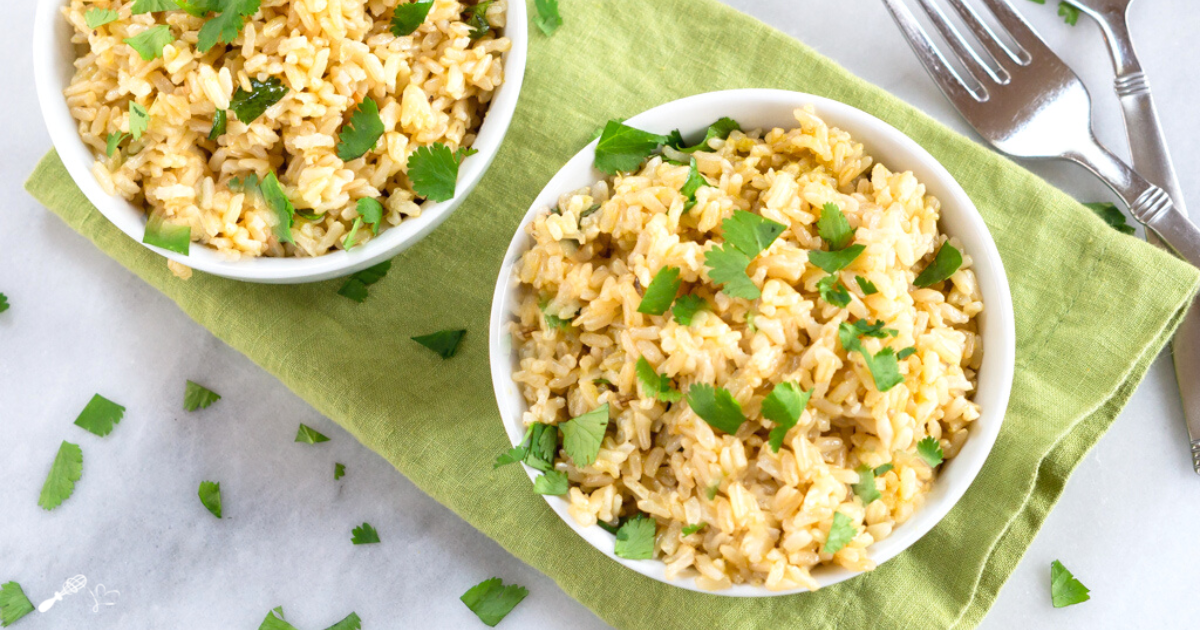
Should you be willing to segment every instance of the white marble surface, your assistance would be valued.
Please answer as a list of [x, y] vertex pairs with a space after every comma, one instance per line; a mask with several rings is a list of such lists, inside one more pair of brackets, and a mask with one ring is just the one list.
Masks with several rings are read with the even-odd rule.
[[[31, 79], [30, 36], [34, 1], [11, 2], [0, 25], [0, 110], [5, 129], [0, 139], [0, 187], [7, 206], [0, 214], [0, 291], [8, 295], [13, 308], [0, 316], [0, 581], [18, 580], [36, 604], [76, 573], [121, 593], [115, 605], [94, 611], [91, 594], [72, 595], [44, 616], [24, 619], [17, 628], [256, 628], [267, 610], [281, 604], [298, 628], [323, 628], [356, 610], [368, 628], [482, 628], [456, 598], [470, 586], [493, 575], [528, 586], [531, 593], [501, 627], [602, 629], [606, 625], [553, 584], [422, 493], [392, 468], [241, 355], [219, 342], [170, 303], [42, 209], [22, 189], [22, 181], [50, 144], [39, 117]], [[1190, 603], [1200, 576], [1200, 479], [1190, 470], [1173, 372], [1161, 356], [1112, 430], [1083, 462], [986, 621], [983, 628], [1173, 628], [1195, 625]], [[963, 131], [967, 130], [917, 65], [877, 0], [728, 0], [823, 52], [856, 73]], [[1173, 146], [1186, 194], [1200, 201], [1197, 101], [1200, 91], [1192, 66], [1200, 56], [1200, 15], [1189, 0], [1141, 0], [1133, 23]], [[1102, 138], [1124, 154], [1123, 133], [1110, 91], [1111, 71], [1097, 29], [1084, 18], [1076, 29], [1058, 23], [1052, 6], [1020, 6], [1089, 84], [1098, 101], [1095, 115]], [[55, 512], [43, 512], [35, 503], [49, 463], [64, 438], [83, 446], [86, 470], [74, 496]], [[96, 391], [124, 404], [130, 410], [112, 435], [100, 439], [71, 425], [76, 414]], [[1050, 608], [1048, 564], [1060, 558], [1093, 590], [1093, 601], [1067, 610]], [[1034, 170], [1083, 200], [1109, 199], [1105, 189], [1072, 165], [1040, 164]], [[209, 410], [188, 414], [179, 409], [186, 378], [207, 384], [225, 397]], [[204, 511], [194, 493], [204, 479], [221, 481], [227, 517], [219, 522]], [[365, 520], [377, 526], [384, 544], [360, 547], [349, 544], [350, 529]], [[316, 447], [292, 443], [298, 421], [308, 423], [333, 439]], [[347, 477], [333, 481], [334, 461], [347, 464]], [[565, 19], [570, 20], [572, 0], [563, 0]]]

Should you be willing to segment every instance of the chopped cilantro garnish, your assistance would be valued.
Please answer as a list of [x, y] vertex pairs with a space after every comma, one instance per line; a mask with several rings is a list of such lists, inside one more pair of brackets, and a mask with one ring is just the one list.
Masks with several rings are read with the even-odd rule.
[[864, 506], [868, 505], [881, 497], [876, 484], [876, 478], [875, 471], [866, 465], [860, 465], [857, 470], [859, 477], [859, 481], [851, 486], [854, 492], [861, 500]]
[[706, 384], [697, 384], [690, 387], [687, 397], [688, 404], [695, 413], [713, 427], [721, 430], [731, 435], [735, 434], [739, 428], [746, 419], [739, 404], [726, 389]]
[[38, 505], [46, 510], [53, 510], [73, 494], [75, 483], [82, 477], [83, 459], [81, 448], [77, 445], [63, 441], [54, 460], [39, 497]]
[[380, 543], [380, 539], [376, 530], [368, 523], [364, 522], [361, 526], [352, 529], [352, 543], [355, 545]]
[[596, 203], [591, 206], [580, 213], [580, 219], [585, 218], [593, 214], [601, 209], [601, 204]]
[[1051, 565], [1051, 587], [1052, 603], [1055, 608], [1060, 608], [1084, 602], [1090, 599], [1089, 589], [1085, 586], [1058, 560], [1054, 560]]
[[809, 261], [826, 272], [831, 274], [841, 270], [853, 262], [866, 248], [860, 244], [851, 246], [841, 250], [831, 251], [813, 250], [808, 253]]
[[304, 211], [300, 209], [295, 209], [295, 216], [310, 222], [315, 222], [323, 220], [326, 214], [325, 212], [318, 214]]
[[659, 375], [652, 366], [644, 357], [639, 357], [636, 366], [636, 374], [646, 394], [652, 398], [656, 398], [665, 402], [678, 402], [682, 397], [682, 393], [674, 387], [671, 379], [665, 375]]
[[942, 244], [931, 263], [915, 278], [914, 284], [919, 287], [928, 287], [948, 279], [954, 273], [959, 269], [963, 261], [961, 253], [947, 241]]
[[493, 468], [496, 469], [509, 464], [520, 462], [526, 457], [527, 451], [523, 446], [516, 446], [500, 454], [494, 461]]
[[168, 222], [160, 212], [153, 212], [147, 219], [142, 242], [185, 255], [189, 254], [191, 238], [190, 226]]
[[681, 533], [682, 536], [688, 536], [692, 534], [696, 533], [705, 527], [707, 523], [699, 523], [695, 524], [690, 524], [682, 528]]
[[4, 312], [8, 310], [10, 306], [7, 297], [2, 293], [0, 293], [0, 313]]
[[227, 125], [227, 111], [225, 110], [217, 109], [214, 114], [213, 123], [209, 134], [208, 139], [215, 142], [218, 138], [226, 133]]
[[291, 234], [291, 228], [294, 224], [295, 209], [282, 187], [275, 174], [271, 172], [262, 181], [260, 189], [266, 204], [276, 217], [276, 224], [274, 228], [275, 237], [282, 243], [295, 243]]
[[559, 10], [558, 0], [535, 0], [535, 5], [537, 13], [534, 19], [535, 23], [542, 32], [547, 36], [551, 36], [563, 23]]
[[220, 395], [197, 383], [187, 379], [185, 386], [184, 407], [185, 411], [193, 411], [207, 408], [213, 403], [220, 399]]
[[94, 29], [117, 20], [120, 15], [115, 11], [110, 9], [92, 8], [85, 13], [85, 23], [89, 28]]
[[944, 456], [943, 451], [938, 440], [930, 436], [919, 441], [917, 445], [917, 454], [922, 460], [932, 468], [938, 467], [944, 460]]
[[[200, 52], [207, 52], [218, 43], [231, 44], [240, 34], [243, 29], [246, 18], [253, 16], [259, 9], [261, 0], [218, 0], [214, 2], [210, 1], [206, 9], [220, 12], [207, 21], [198, 33], [198, 40], [197, 47]], [[247, 124], [258, 116], [248, 119], [244, 119], [239, 115], [239, 119]]]
[[667, 266], [660, 269], [653, 278], [646, 290], [637, 310], [640, 313], [652, 315], [662, 315], [669, 309], [676, 295], [681, 284], [679, 277], [680, 272], [679, 268]]
[[1115, 204], [1108, 202], [1083, 203], [1083, 205], [1091, 210], [1107, 224], [1123, 234], [1135, 234], [1135, 228], [1127, 223], [1125, 216], [1118, 208]]
[[299, 443], [315, 444], [329, 441], [328, 437], [302, 423], [299, 425], [297, 434], [294, 442]]
[[131, 15], [158, 12], [178, 10], [179, 8], [177, 4], [171, 0], [136, 0], [132, 6], [131, 11]]
[[460, 328], [460, 330], [444, 330], [426, 335], [413, 337], [411, 339], [436, 353], [444, 359], [449, 359], [455, 355], [462, 339], [467, 331]]
[[543, 495], [559, 496], [567, 494], [569, 487], [569, 481], [567, 475], [560, 471], [550, 469], [534, 480], [534, 489], [535, 493]]
[[490, 578], [473, 587], [461, 596], [460, 600], [486, 625], [492, 628], [505, 618], [528, 594], [528, 589], [515, 584], [504, 585], [500, 578]]
[[410, 155], [407, 163], [408, 175], [415, 192], [419, 195], [436, 202], [446, 201], [454, 196], [459, 168], [465, 158], [475, 154], [477, 150], [460, 148], [453, 152], [445, 145], [440, 142], [426, 147], [420, 147]]
[[667, 140], [666, 136], [651, 133], [627, 126], [613, 119], [604, 127], [595, 150], [595, 158], [594, 163], [597, 168], [611, 175], [621, 171], [631, 171], [635, 169]]
[[373, 198], [362, 198], [357, 201], [356, 210], [365, 223], [372, 226], [372, 234], [378, 234], [379, 226], [382, 220], [384, 209], [382, 203]]
[[702, 187], [710, 185], [706, 179], [699, 173], [696, 159], [691, 157], [689, 175], [683, 186], [681, 187], [680, 192], [687, 200], [685, 204], [684, 210], [689, 211], [696, 205], [696, 192]]
[[840, 512], [835, 512], [830, 531], [822, 549], [822, 553], [835, 554], [847, 545], [857, 534], [857, 529], [850, 518], [846, 515]]
[[34, 606], [28, 599], [20, 585], [13, 580], [0, 586], [0, 626], [6, 627], [14, 623], [34, 610]]
[[349, 161], [359, 158], [373, 149], [386, 129], [380, 117], [377, 103], [371, 98], [367, 97], [360, 103], [338, 135], [337, 154], [342, 161]]
[[325, 630], [361, 630], [362, 623], [360, 618], [356, 613], [352, 612], [346, 617], [340, 621], [329, 627]]
[[535, 423], [530, 426], [526, 440], [522, 445], [528, 444], [523, 462], [534, 469], [547, 472], [553, 469], [553, 463], [558, 450], [558, 430], [555, 426], [542, 423]]
[[362, 217], [361, 216], [355, 218], [349, 231], [343, 241], [343, 247], [345, 251], [350, 251], [356, 244], [356, 240], [357, 233], [363, 222]]
[[219, 519], [222, 518], [222, 503], [220, 491], [220, 484], [216, 482], [206, 481], [202, 481], [199, 486], [198, 495], [201, 502], [207, 510]]
[[839, 206], [833, 203], [827, 203], [823, 206], [821, 215], [818, 220], [817, 224], [819, 236], [825, 241], [831, 251], [841, 250], [847, 247], [853, 239], [855, 231], [849, 224]]
[[250, 79], [251, 91], [247, 92], [242, 87], [238, 88], [230, 102], [230, 109], [242, 123], [249, 125], [265, 113], [267, 109], [276, 104], [288, 93], [288, 89], [278, 77], [269, 77], [264, 82], [254, 78]]
[[571, 328], [571, 318], [563, 318], [547, 312], [543, 310], [543, 316], [547, 327], [553, 329], [566, 330]]
[[614, 553], [619, 557], [629, 559], [649, 559], [653, 557], [654, 545], [656, 533], [656, 523], [653, 519], [643, 514], [639, 514], [621, 525], [616, 534]]
[[855, 281], [863, 292], [864, 296], [872, 295], [878, 293], [877, 287], [871, 282], [860, 276], [855, 276]]
[[720, 480], [716, 480], [713, 484], [706, 488], [705, 493], [706, 498], [710, 501], [714, 500], [719, 491], [720, 485]]
[[231, 191], [240, 192], [249, 195], [253, 194], [257, 195], [261, 194], [261, 188], [259, 179], [256, 173], [251, 173], [243, 177], [236, 177], [232, 178], [228, 181], [227, 186]]
[[731, 244], [748, 257], [753, 258], [766, 249], [786, 230], [786, 226], [756, 214], [742, 210], [735, 210], [734, 214], [722, 222], [722, 229], [726, 243]]
[[890, 462], [878, 467], [874, 469], [874, 474], [876, 477], [881, 476], [894, 469], [894, 465]]
[[391, 259], [353, 274], [339, 289], [338, 294], [361, 303], [368, 297], [368, 286], [377, 282], [387, 274], [391, 265]]
[[563, 449], [572, 460], [577, 468], [584, 468], [594, 463], [600, 449], [608, 423], [610, 410], [606, 403], [598, 408], [559, 425], [563, 435]]
[[136, 51], [143, 60], [148, 61], [162, 57], [165, 46], [175, 40], [168, 25], [157, 25], [123, 41]]
[[425, 21], [434, 3], [433, 0], [426, 0], [398, 5], [395, 9], [391, 23], [391, 31], [397, 38], [409, 35], [416, 31]]
[[750, 300], [758, 299], [761, 295], [761, 291], [747, 274], [746, 269], [751, 262], [751, 258], [739, 251], [730, 243], [723, 246], [713, 247], [705, 253], [705, 265], [710, 268], [709, 276], [717, 284], [721, 286], [721, 291], [732, 297], [738, 297]]
[[1062, 17], [1067, 24], [1073, 26], [1077, 25], [1078, 19], [1080, 15], [1080, 10], [1076, 7], [1065, 1], [1060, 1], [1058, 7], [1058, 15]]
[[99, 394], [95, 394], [78, 416], [74, 424], [98, 436], [103, 437], [111, 433], [115, 425], [119, 423], [125, 411], [124, 407], [103, 397]]
[[851, 299], [847, 289], [839, 280], [838, 275], [831, 275], [823, 277], [818, 283], [817, 286], [821, 298], [827, 302], [840, 308], [844, 308], [850, 304]]
[[731, 118], [723, 117], [708, 127], [704, 139], [699, 143], [690, 147], [686, 146], [682, 135], [678, 130], [674, 130], [668, 137], [668, 145], [683, 153], [692, 153], [698, 150], [710, 150], [709, 141], [715, 138], [726, 139], [732, 131], [741, 130], [739, 123]]
[[694, 318], [695, 314], [707, 307], [707, 302], [700, 296], [688, 294], [678, 297], [675, 302], [672, 311], [675, 320], [684, 326], [689, 326]]
[[130, 137], [129, 134], [118, 132], [109, 133], [106, 140], [106, 155], [111, 158], [115, 153], [121, 142]]
[[282, 607], [277, 607], [269, 612], [260, 626], [258, 630], [297, 630], [294, 626], [284, 620], [284, 615]]
[[910, 346], [899, 351], [896, 356], [898, 360], [902, 360], [906, 359], [916, 353], [916, 348]]
[[762, 415], [776, 423], [769, 435], [769, 445], [774, 452], [779, 452], [787, 433], [798, 421], [811, 396], [812, 391], [804, 391], [799, 387], [791, 383], [783, 382], [775, 385], [772, 391], [764, 400], [762, 404]]
[[874, 325], [850, 324], [844, 322], [839, 325], [838, 338], [844, 350], [848, 353], [855, 351], [859, 352], [871, 373], [877, 389], [884, 393], [904, 381], [904, 377], [900, 374], [896, 353], [892, 348], [886, 347], [873, 355], [864, 347], [859, 339], [860, 335], [868, 334], [867, 330], [873, 336], [878, 336], [882, 334], [892, 334], [886, 329], [879, 330], [880, 321]]
[[345, 476], [345, 465], [341, 463], [335, 463], [334, 472], [334, 477], [335, 481], [340, 479]]
[[148, 128], [150, 118], [147, 110], [141, 105], [135, 102], [131, 101], [129, 105], [129, 126], [131, 135], [135, 141], [140, 139], [143, 134]]
[[882, 339], [890, 336], [894, 337], [898, 335], [898, 330], [884, 328], [885, 324], [882, 320], [877, 320], [873, 323], [865, 319], [854, 322], [851, 326], [857, 336], [863, 336]]
[[470, 27], [470, 37], [472, 40], [481, 38], [490, 32], [491, 26], [486, 17], [486, 13], [493, 0], [483, 0], [468, 9], [468, 15], [465, 21]]

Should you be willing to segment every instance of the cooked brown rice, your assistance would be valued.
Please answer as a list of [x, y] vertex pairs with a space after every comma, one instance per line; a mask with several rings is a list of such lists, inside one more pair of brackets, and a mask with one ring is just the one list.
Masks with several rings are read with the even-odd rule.
[[[234, 42], [200, 54], [196, 42], [205, 20], [179, 10], [131, 16], [132, 0], [72, 0], [63, 12], [75, 31], [72, 39], [79, 51], [74, 78], [65, 93], [83, 139], [98, 156], [92, 172], [104, 190], [166, 217], [169, 222], [190, 225], [192, 238], [233, 259], [260, 256], [318, 256], [340, 248], [357, 213], [356, 201], [368, 196], [384, 203], [383, 228], [422, 213], [406, 175], [408, 157], [416, 148], [439, 142], [453, 149], [471, 145], [494, 91], [503, 80], [501, 57], [511, 43], [493, 32], [473, 40], [463, 14], [472, 6], [452, 0], [436, 0], [425, 21], [411, 36], [395, 37], [389, 30], [393, 8], [406, 0], [265, 0]], [[271, 231], [277, 220], [259, 196], [229, 189], [230, 180], [254, 174], [260, 179], [274, 171], [296, 208], [312, 215], [326, 214], [314, 222], [297, 217], [292, 233], [296, 244], [279, 243]], [[216, 111], [227, 109], [238, 86], [251, 90], [250, 79], [264, 80], [276, 76], [289, 88], [286, 96], [248, 126], [229, 114], [227, 132], [214, 142], [208, 139]], [[377, 102], [386, 131], [374, 150], [347, 163], [337, 157], [336, 136], [356, 104], [369, 96]], [[160, 58], [145, 62], [124, 40], [158, 24], [169, 24], [173, 39]], [[129, 101], [145, 106], [150, 116], [149, 130], [137, 141], [106, 158], [107, 134], [129, 131]], [[92, 8], [116, 10], [120, 19], [91, 30], [84, 14]], [[507, 0], [495, 0], [485, 13], [492, 28], [504, 27]], [[360, 245], [372, 237], [370, 230], [358, 230], [355, 241]]]
[[[919, 439], [935, 437], [949, 459], [958, 452], [980, 410], [971, 399], [983, 353], [974, 318], [984, 309], [969, 255], [948, 281], [920, 289], [911, 283], [946, 237], [937, 230], [940, 205], [909, 172], [894, 173], [864, 153], [864, 147], [808, 110], [796, 110], [798, 129], [732, 134], [694, 155], [710, 186], [698, 189], [696, 207], [686, 212], [680, 190], [690, 170], [653, 157], [637, 172], [619, 175], [561, 197], [554, 212], [544, 211], [527, 228], [536, 243], [517, 263], [515, 274], [523, 295], [511, 328], [520, 364], [513, 376], [529, 406], [523, 422], [558, 424], [609, 403], [612, 416], [596, 463], [579, 470], [563, 455], [555, 466], [569, 475], [569, 512], [582, 527], [642, 512], [657, 522], [656, 553], [670, 578], [690, 576], [705, 590], [750, 583], [776, 590], [818, 587], [809, 571], [827, 563], [863, 572], [875, 566], [867, 550], [920, 508], [937, 475], [914, 451]], [[719, 225], [737, 209], [754, 212], [788, 227], [750, 266], [748, 273], [763, 294], [757, 301], [730, 297], [715, 287], [704, 264], [706, 250], [722, 241]], [[649, 397], [638, 385], [634, 364], [642, 356], [682, 390], [701, 382], [729, 389], [749, 418], [733, 436], [714, 429], [682, 402], [667, 404]], [[867, 250], [839, 274], [852, 295], [849, 306], [841, 309], [820, 299], [816, 284], [826, 273], [808, 262], [808, 251], [822, 248], [815, 224], [826, 202], [839, 204]], [[904, 382], [880, 393], [859, 353], [847, 354], [838, 342], [838, 324], [863, 319], [880, 320], [899, 334], [891, 339], [863, 339], [868, 350], [915, 347], [916, 352], [899, 363]], [[683, 292], [703, 296], [710, 306], [685, 327], [671, 317], [639, 314], [642, 288], [666, 265], [680, 268]], [[760, 405], [774, 384], [787, 381], [813, 392], [811, 401], [777, 454], [765, 443], [773, 422], [761, 418]], [[895, 467], [876, 479], [881, 498], [865, 506], [852, 490], [860, 464], [875, 468], [887, 463]], [[851, 517], [857, 534], [833, 556], [822, 551], [835, 511]], [[865, 297], [854, 276], [872, 281], [879, 293]], [[570, 320], [571, 327], [548, 326], [543, 313]], [[682, 527], [701, 522], [707, 527], [684, 537]]]

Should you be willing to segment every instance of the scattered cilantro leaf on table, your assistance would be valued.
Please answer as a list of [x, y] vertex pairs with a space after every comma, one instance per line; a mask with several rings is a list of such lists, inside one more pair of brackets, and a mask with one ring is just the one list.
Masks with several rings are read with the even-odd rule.
[[855, 232], [838, 205], [830, 202], [823, 205], [821, 216], [817, 221], [818, 234], [826, 243], [831, 251], [841, 250], [847, 247], [853, 239]]
[[563, 435], [563, 447], [566, 453], [572, 460], [577, 468], [584, 468], [594, 463], [601, 446], [609, 420], [610, 409], [607, 402], [599, 407], [591, 411], [559, 425]]
[[199, 484], [198, 496], [203, 506], [218, 519], [222, 519], [222, 503], [219, 482], [203, 481]]
[[707, 128], [704, 139], [697, 144], [690, 147], [686, 145], [681, 133], [676, 129], [669, 135], [667, 144], [677, 150], [684, 153], [692, 153], [698, 150], [710, 150], [709, 141], [715, 138], [726, 139], [732, 131], [741, 130], [739, 123], [731, 118], [727, 117], [722, 117]]
[[157, 25], [123, 41], [136, 51], [143, 60], [148, 61], [162, 57], [165, 46], [175, 40], [169, 26], [165, 25]]
[[95, 394], [80, 413], [74, 423], [76, 425], [100, 437], [107, 436], [120, 421], [125, 411], [124, 407], [103, 397], [99, 394]]
[[947, 241], [943, 243], [935, 255], [934, 260], [914, 279], [914, 284], [918, 287], [928, 287], [943, 281], [947, 279], [961, 267], [963, 261], [961, 252]]
[[859, 481], [851, 486], [854, 492], [861, 500], [864, 506], [868, 505], [881, 497], [876, 484], [876, 478], [875, 471], [866, 465], [860, 465], [857, 470], [859, 477]]
[[132, 137], [135, 141], [140, 139], [143, 134], [148, 128], [150, 118], [147, 110], [141, 105], [131, 100], [129, 107], [129, 127]]
[[839, 280], [838, 275], [831, 275], [823, 277], [818, 283], [817, 286], [820, 297], [828, 303], [843, 309], [850, 304], [851, 299], [847, 289]]
[[835, 512], [830, 531], [822, 549], [822, 553], [835, 554], [847, 545], [857, 534], [857, 529], [850, 518], [846, 515], [840, 512]]
[[360, 198], [356, 204], [356, 210], [365, 224], [372, 225], [372, 234], [378, 234], [379, 225], [382, 220], [384, 209], [382, 203], [373, 198]]
[[288, 93], [288, 89], [278, 77], [269, 77], [264, 82], [254, 78], [250, 78], [251, 90], [248, 92], [239, 86], [230, 102], [229, 108], [242, 123], [249, 125], [265, 113], [267, 109], [276, 104]]
[[777, 424], [769, 433], [769, 445], [774, 452], [779, 452], [788, 431], [796, 425], [811, 396], [812, 391], [804, 391], [798, 386], [791, 383], [783, 382], [775, 385], [772, 391], [764, 400], [762, 404], [762, 415]]
[[178, 10], [179, 8], [177, 4], [171, 0], [136, 0], [132, 6], [131, 11], [131, 15], [158, 12]]
[[640, 313], [652, 315], [662, 315], [668, 310], [673, 302], [681, 284], [679, 279], [680, 269], [668, 266], [660, 269], [655, 275], [647, 287], [637, 310]]
[[466, 335], [467, 330], [445, 330], [426, 335], [413, 337], [411, 339], [436, 353], [444, 359], [449, 359], [455, 355], [462, 339]]
[[351, 115], [349, 121], [342, 128], [337, 139], [337, 156], [345, 162], [356, 159], [374, 149], [379, 139], [383, 135], [385, 128], [379, 113], [378, 105], [372, 98], [368, 97], [362, 101]]
[[390, 269], [392, 261], [388, 260], [353, 274], [339, 289], [338, 294], [361, 303], [368, 297], [369, 293], [368, 287], [385, 277]]
[[294, 243], [290, 228], [294, 225], [295, 209], [282, 187], [274, 172], [267, 175], [262, 181], [260, 188], [265, 202], [276, 218], [276, 224], [273, 231], [280, 242]]
[[843, 269], [857, 259], [866, 248], [860, 244], [851, 246], [841, 250], [833, 251], [813, 250], [808, 252], [809, 261], [826, 272], [832, 274]]
[[492, 0], [483, 0], [468, 9], [468, 15], [465, 21], [470, 27], [470, 37], [472, 40], [481, 38], [490, 32], [491, 26], [486, 17], [486, 13], [492, 3]]
[[335, 463], [334, 470], [334, 477], [335, 481], [340, 479], [345, 476], [345, 465], [340, 463]]
[[63, 441], [54, 460], [39, 497], [38, 505], [48, 511], [56, 508], [74, 493], [75, 483], [82, 477], [83, 461], [82, 451], [78, 445]]
[[160, 212], [154, 212], [148, 217], [143, 237], [143, 243], [153, 245], [171, 251], [185, 255], [189, 254], [191, 238], [190, 226], [167, 221]]
[[329, 441], [328, 437], [302, 423], [299, 425], [297, 434], [294, 442], [299, 443], [306, 443], [312, 445], [323, 442]]
[[346, 618], [325, 629], [328, 630], [360, 630], [362, 625], [361, 620], [356, 613], [352, 612]]
[[450, 199], [455, 196], [457, 179], [460, 165], [465, 158], [478, 152], [474, 149], [460, 148], [453, 152], [445, 145], [441, 143], [434, 144], [417, 148], [410, 156], [407, 163], [408, 176], [417, 194], [435, 202], [442, 202]]
[[860, 276], [855, 276], [855, 281], [862, 290], [865, 297], [871, 295], [878, 293], [877, 287], [871, 282]]
[[682, 528], [681, 533], [682, 536], [688, 536], [698, 532], [706, 526], [706, 523], [698, 523], [696, 524], [690, 524]]
[[217, 109], [214, 114], [213, 123], [209, 134], [208, 139], [212, 141], [216, 141], [221, 136], [225, 134], [227, 129], [227, 110]]
[[616, 534], [614, 553], [619, 557], [630, 559], [649, 559], [653, 557], [654, 544], [656, 533], [656, 521], [644, 514], [639, 514], [621, 525]]
[[594, 163], [597, 168], [611, 175], [621, 171], [633, 171], [648, 157], [667, 141], [667, 137], [627, 126], [615, 119], [607, 123], [602, 132], [595, 150], [595, 158]]
[[938, 467], [944, 460], [944, 456], [943, 451], [937, 439], [929, 436], [919, 441], [917, 445], [917, 453], [920, 458], [932, 468]]
[[1135, 228], [1127, 223], [1125, 216], [1116, 205], [1110, 202], [1083, 203], [1083, 205], [1091, 210], [1106, 223], [1121, 233], [1131, 235], [1136, 233]]
[[492, 628], [505, 618], [528, 594], [528, 590], [524, 587], [515, 584], [505, 585], [499, 577], [486, 580], [468, 590], [459, 599], [485, 624]]
[[493, 469], [497, 469], [503, 466], [521, 461], [526, 457], [527, 449], [522, 446], [515, 446], [497, 456], [493, 465]]
[[694, 318], [695, 314], [707, 307], [707, 302], [700, 296], [688, 294], [677, 298], [672, 308], [672, 312], [675, 319], [680, 324], [684, 326], [689, 326]]
[[221, 396], [209, 389], [192, 381], [187, 380], [185, 385], [184, 408], [187, 411], [194, 411], [198, 409], [206, 409], [213, 403], [220, 400]]
[[534, 20], [539, 29], [547, 36], [551, 36], [563, 23], [559, 10], [558, 0], [535, 0], [535, 5], [537, 13]]
[[119, 14], [115, 11], [110, 9], [92, 8], [85, 13], [85, 22], [89, 29], [95, 29], [99, 27], [115, 21], [119, 18]]
[[678, 402], [682, 397], [682, 393], [675, 388], [671, 378], [657, 373], [652, 365], [643, 357], [639, 357], [636, 366], [636, 375], [646, 394], [652, 398], [656, 398], [665, 402]]
[[35, 610], [32, 604], [24, 593], [20, 585], [14, 581], [10, 581], [0, 586], [0, 627], [7, 627]]
[[269, 612], [259, 628], [259, 630], [298, 630], [284, 619], [282, 607], [277, 607]]
[[1055, 608], [1060, 608], [1084, 602], [1090, 600], [1090, 590], [1077, 579], [1073, 575], [1060, 561], [1054, 560], [1051, 565], [1051, 587], [1052, 603]]
[[[214, 47], [217, 43], [230, 44], [240, 35], [244, 27], [246, 19], [252, 16], [259, 10], [261, 0], [219, 0], [219, 13], [208, 20], [199, 31], [197, 47], [200, 52], [205, 53]], [[218, 7], [212, 6], [209, 10], [218, 11]]]
[[391, 22], [391, 31], [395, 37], [401, 37], [409, 35], [416, 31], [425, 21], [434, 3], [433, 0], [425, 0], [416, 2], [401, 4], [396, 7]]
[[2, 293], [0, 293], [0, 313], [7, 311], [10, 307], [7, 297]]
[[121, 142], [130, 137], [130, 135], [122, 132], [115, 132], [108, 134], [106, 141], [106, 156], [111, 158], [117, 150]]
[[549, 470], [534, 480], [534, 492], [543, 495], [559, 496], [567, 494], [569, 487], [569, 481], [566, 473], [556, 470]]
[[725, 388], [704, 384], [698, 384], [690, 387], [687, 396], [687, 402], [694, 412], [712, 427], [719, 429], [731, 435], [735, 434], [746, 419], [739, 404]]
[[368, 523], [364, 522], [360, 527], [353, 528], [352, 533], [352, 543], [355, 545], [380, 543], [380, 539], [376, 530]]

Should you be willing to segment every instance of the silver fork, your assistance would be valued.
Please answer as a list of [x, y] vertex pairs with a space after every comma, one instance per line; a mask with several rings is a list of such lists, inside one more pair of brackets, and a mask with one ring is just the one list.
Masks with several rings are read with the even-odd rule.
[[1200, 231], [1176, 209], [1167, 193], [1144, 179], [1097, 141], [1092, 129], [1090, 96], [1081, 80], [1044, 42], [1006, 0], [981, 0], [1017, 44], [1015, 51], [1005, 44], [979, 14], [962, 0], [947, 0], [982, 46], [982, 51], [973, 48], [934, 0], [917, 0], [965, 70], [963, 77], [948, 62], [902, 0], [883, 0], [908, 42], [940, 89], [978, 133], [999, 149], [1013, 156], [1036, 159], [1059, 158], [1074, 161], [1100, 177], [1128, 206], [1133, 217], [1160, 236], [1167, 246], [1193, 265], [1200, 266]]

